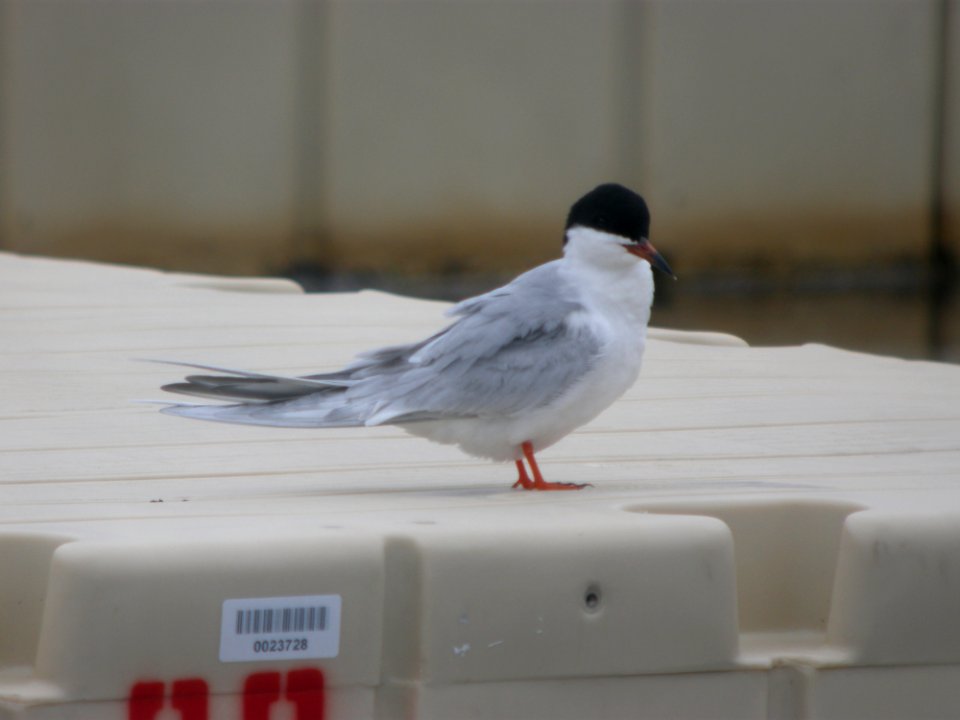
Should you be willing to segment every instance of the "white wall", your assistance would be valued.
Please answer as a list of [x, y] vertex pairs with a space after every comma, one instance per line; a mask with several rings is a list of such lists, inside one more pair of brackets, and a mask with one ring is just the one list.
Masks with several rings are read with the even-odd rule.
[[[932, 0], [526, 0], [0, 0], [0, 152], [0, 248], [85, 256], [216, 271], [265, 272], [297, 259], [344, 267], [387, 265], [401, 269], [519, 267], [555, 254], [568, 203], [598, 182], [619, 179], [646, 194], [654, 213], [654, 237], [687, 272], [730, 264], [783, 270], [815, 264], [886, 264], [925, 254], [929, 235], [939, 3]], [[960, 127], [960, 60], [952, 44], [948, 128]], [[954, 139], [948, 154], [948, 191], [954, 208], [960, 207], [960, 161]]]
[[769, 261], [782, 264], [885, 260], [920, 253], [927, 242], [933, 136], [935, 3], [892, 0], [781, 2], [742, 0], [687, 2], [656, 3], [651, 82], [645, 105], [652, 118], [647, 142], [651, 199], [660, 212], [664, 232], [681, 243], [677, 251], [705, 263], [723, 262], [725, 254], [742, 261], [776, 252]]
[[[298, 93], [297, 48], [292, 42], [299, 10], [294, 2], [160, 2], [137, 0], [23, 0], [5, 3], [3, 18], [3, 89], [2, 239], [5, 249], [112, 257], [139, 262], [167, 262], [170, 252], [185, 252], [188, 266], [204, 262], [202, 254], [258, 251], [274, 257], [268, 244], [282, 244], [292, 231], [297, 148], [292, 123]], [[239, 266], [227, 257], [228, 268]]]

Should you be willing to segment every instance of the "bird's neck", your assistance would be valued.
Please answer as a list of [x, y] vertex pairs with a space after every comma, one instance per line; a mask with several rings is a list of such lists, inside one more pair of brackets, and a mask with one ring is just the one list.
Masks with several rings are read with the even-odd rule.
[[565, 269], [572, 281], [580, 290], [585, 302], [607, 314], [619, 316], [629, 323], [645, 328], [649, 320], [654, 288], [651, 268], [647, 262], [629, 258], [629, 262], [613, 266], [607, 265], [600, 266], [583, 260], [573, 255], [567, 255], [564, 259]]

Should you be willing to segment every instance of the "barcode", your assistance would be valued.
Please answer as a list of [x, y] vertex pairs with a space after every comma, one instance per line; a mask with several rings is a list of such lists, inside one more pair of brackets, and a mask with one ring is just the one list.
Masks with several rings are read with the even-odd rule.
[[297, 633], [323, 631], [327, 628], [327, 606], [317, 606], [286, 608], [237, 609], [235, 619], [235, 631], [236, 635]]
[[276, 660], [337, 657], [339, 649], [343, 599], [337, 594], [322, 595], [280, 596], [255, 598], [224, 599], [220, 619], [220, 662], [261, 662], [266, 658]]

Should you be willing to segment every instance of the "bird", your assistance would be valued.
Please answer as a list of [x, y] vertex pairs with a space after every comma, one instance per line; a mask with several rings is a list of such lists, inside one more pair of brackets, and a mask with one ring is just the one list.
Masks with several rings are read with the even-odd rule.
[[469, 455], [517, 465], [518, 478], [512, 487], [527, 490], [577, 490], [591, 483], [546, 482], [534, 456], [598, 415], [635, 383], [640, 372], [654, 292], [653, 267], [676, 280], [671, 267], [649, 241], [650, 213], [644, 198], [621, 184], [604, 183], [585, 194], [570, 207], [563, 235], [562, 256], [525, 272], [498, 289], [459, 302], [446, 312], [454, 321], [425, 340], [363, 352], [340, 371], [291, 377], [179, 361], [174, 364], [215, 373], [188, 375], [184, 381], [162, 386], [162, 390], [222, 401], [228, 404], [174, 403], [160, 411], [175, 416], [228, 423], [303, 428], [332, 428], [391, 425], [435, 442], [455, 445]]

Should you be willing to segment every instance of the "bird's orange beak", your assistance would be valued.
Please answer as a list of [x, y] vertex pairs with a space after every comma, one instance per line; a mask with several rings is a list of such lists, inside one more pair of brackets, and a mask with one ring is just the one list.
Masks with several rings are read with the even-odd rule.
[[676, 280], [676, 276], [664, 258], [646, 238], [641, 238], [640, 242], [626, 246], [627, 251], [649, 262], [652, 267], [657, 269]]

